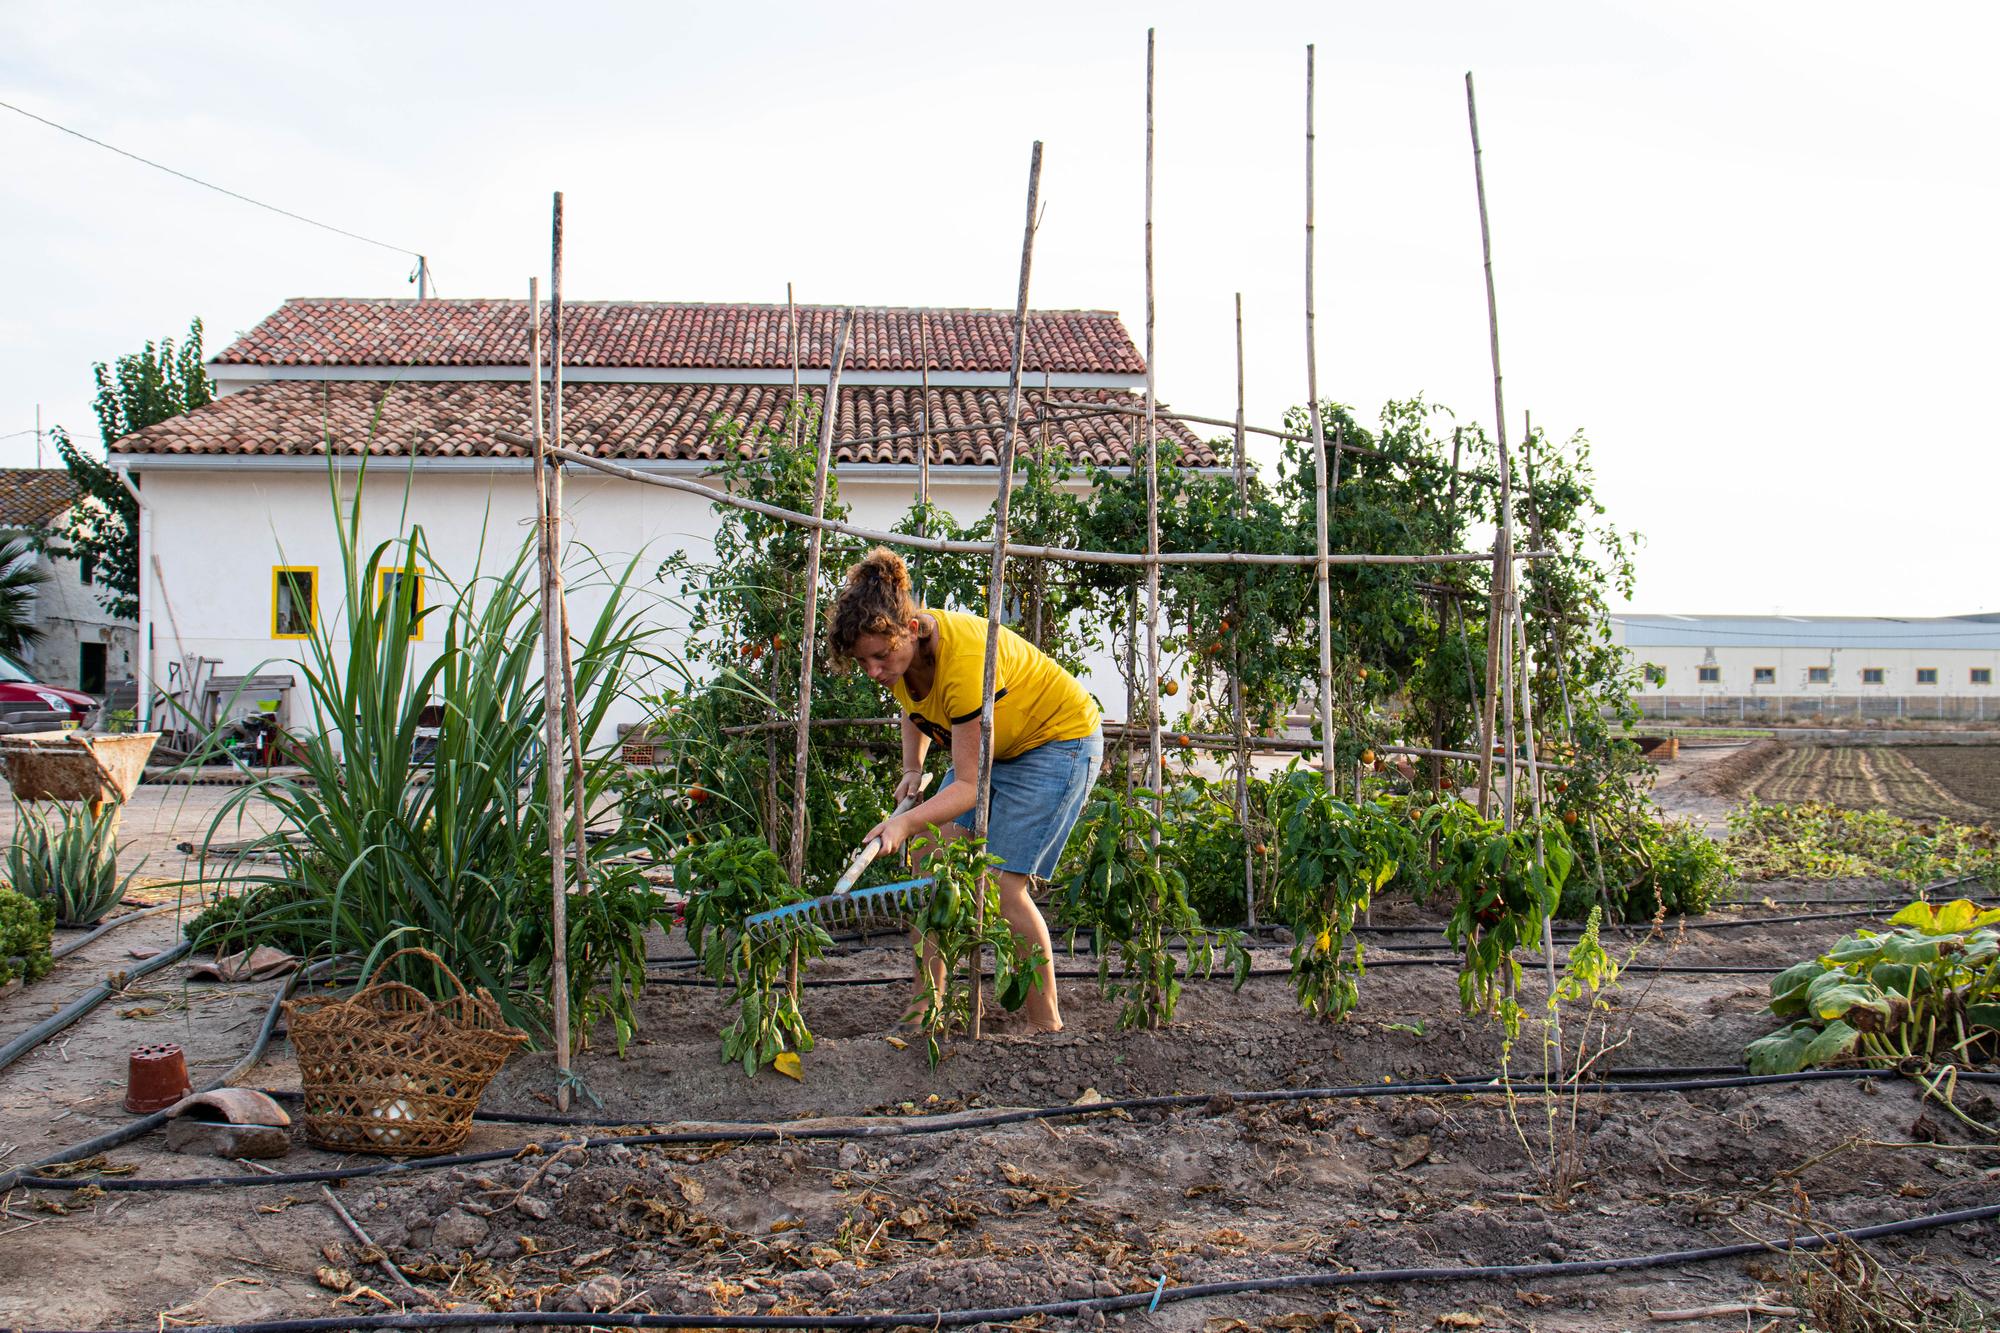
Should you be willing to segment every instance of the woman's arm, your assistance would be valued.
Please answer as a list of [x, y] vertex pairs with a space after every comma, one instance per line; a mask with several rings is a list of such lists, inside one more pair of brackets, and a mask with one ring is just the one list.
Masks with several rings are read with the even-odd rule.
[[868, 839], [882, 838], [881, 852], [886, 855], [897, 851], [911, 838], [926, 831], [932, 825], [943, 826], [972, 809], [976, 801], [980, 740], [980, 727], [977, 720], [952, 726], [952, 744], [953, 782], [910, 811], [885, 821], [869, 832]]
[[916, 727], [911, 716], [906, 713], [901, 716], [902, 776], [894, 792], [894, 801], [897, 805], [918, 794], [922, 790], [924, 765], [930, 742], [928, 736]]

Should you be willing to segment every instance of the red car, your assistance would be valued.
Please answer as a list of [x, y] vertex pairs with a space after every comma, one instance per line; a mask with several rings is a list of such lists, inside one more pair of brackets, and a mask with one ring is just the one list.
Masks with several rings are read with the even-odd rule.
[[0, 654], [0, 735], [85, 727], [98, 708], [98, 701], [91, 695], [70, 689], [40, 684], [13, 660]]

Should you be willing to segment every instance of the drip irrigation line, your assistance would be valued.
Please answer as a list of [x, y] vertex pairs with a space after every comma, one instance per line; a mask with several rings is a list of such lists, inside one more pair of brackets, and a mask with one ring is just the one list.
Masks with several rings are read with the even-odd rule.
[[[1802, 1236], [1597, 1259], [1371, 1270], [1331, 1270], [1174, 1286], [1161, 1285], [1142, 1292], [995, 1308], [822, 1315], [645, 1314], [532, 1311], [405, 1312], [363, 1316], [314, 1317], [181, 1327], [177, 1333], [343, 1333], [347, 1330], [554, 1327], [733, 1329], [835, 1329], [944, 1328], [1144, 1309], [1175, 1302], [1318, 1288], [1556, 1278], [1645, 1270], [1771, 1254], [1816, 1250], [1840, 1243], [1872, 1240], [2000, 1219], [1999, 1203]], [[38, 1330], [29, 1333], [96, 1333], [84, 1330]]]
[[[1889, 909], [1863, 906], [1852, 910], [1724, 920], [1692, 919], [1684, 915], [1664, 919], [1662, 929], [1671, 932], [1684, 929], [1690, 931], [1741, 928], [1817, 921], [1882, 917]], [[1438, 933], [1441, 928], [1436, 924], [1372, 925], [1358, 924], [1351, 928], [1353, 933], [1391, 934]], [[1632, 931], [1649, 923], [1641, 921], [1608, 924], [1599, 929]], [[1565, 925], [1560, 934], [1580, 934], [1582, 927]]]
[[[0, 1047], [0, 1069], [4, 1069], [36, 1047], [75, 1023], [124, 986], [177, 961], [189, 953], [192, 947], [189, 941], [183, 940], [172, 948], [125, 971], [112, 974], [47, 1019]], [[113, 982], [122, 975], [122, 981]]]
[[[594, 1147], [803, 1141], [899, 1137], [962, 1132], [1028, 1122], [1094, 1117], [1099, 1115], [1210, 1106], [1220, 1111], [1246, 1105], [1419, 1096], [1500, 1094], [1509, 1089], [1499, 1082], [1428, 1081], [1277, 1090], [1216, 1090], [999, 1111], [973, 1116], [888, 1117], [866, 1123], [810, 1127], [796, 1122], [606, 1136], [588, 1139]], [[521, 1146], [486, 1151], [309, 1171], [243, 1176], [53, 1178], [23, 1174], [0, 1183], [66, 1193], [92, 1186], [111, 1192], [143, 1192], [324, 1183], [490, 1163], [520, 1157]], [[1837, 1069], [1640, 1082], [1601, 1082], [1585, 1084], [1512, 1084], [1516, 1096], [1550, 1091], [1562, 1096], [1673, 1093], [1817, 1082], [1850, 1082], [1898, 1077], [1894, 1070]], [[1959, 1082], [2000, 1084], [2000, 1073], [1959, 1072]]]
[[[1632, 963], [1619, 969], [1628, 974], [1772, 976], [1791, 964], [1775, 965], [1747, 964], [1658, 964]], [[802, 977], [799, 984], [802, 989], [833, 989], [893, 985], [910, 981], [907, 975], [855, 977]], [[1462, 958], [1456, 953], [1435, 957], [1419, 957], [1408, 954], [1363, 960], [1365, 970], [1408, 967], [1460, 966]], [[707, 976], [681, 974], [662, 976], [649, 974], [646, 979], [648, 985], [702, 988], [718, 986]], [[1250, 968], [1245, 979], [1266, 979], [1292, 976], [1290, 966]], [[1182, 981], [1234, 982], [1235, 974], [1224, 967], [1206, 975], [1184, 975]], [[1068, 969], [1056, 972], [1057, 980], [1097, 980], [1100, 974], [1095, 969]], [[1539, 956], [1524, 954], [1517, 960], [1525, 964], [1539, 963]]]
[[181, 905], [177, 902], [157, 905], [128, 913], [102, 922], [86, 934], [66, 942], [52, 950], [51, 958], [59, 960], [81, 949], [118, 926], [176, 908]]
[[[87, 1158], [120, 1146], [163, 1125], [168, 1117], [166, 1109], [141, 1117], [83, 1142], [66, 1147], [52, 1154], [0, 1173], [0, 1198], [35, 1170], [65, 1162]], [[249, 1050], [224, 1074], [196, 1091], [207, 1092], [223, 1087], [246, 1075], [262, 1058], [273, 1036], [284, 1004], [310, 974], [317, 974], [326, 965], [320, 964], [296, 970], [285, 978], [272, 998]]]

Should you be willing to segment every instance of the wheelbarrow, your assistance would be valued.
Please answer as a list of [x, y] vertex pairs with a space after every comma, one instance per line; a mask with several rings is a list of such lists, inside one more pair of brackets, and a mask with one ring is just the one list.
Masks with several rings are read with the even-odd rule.
[[126, 801], [136, 787], [160, 732], [96, 735], [71, 730], [23, 733], [0, 738], [0, 766], [19, 801], [79, 802], [87, 805], [94, 817], [102, 814], [105, 803]]

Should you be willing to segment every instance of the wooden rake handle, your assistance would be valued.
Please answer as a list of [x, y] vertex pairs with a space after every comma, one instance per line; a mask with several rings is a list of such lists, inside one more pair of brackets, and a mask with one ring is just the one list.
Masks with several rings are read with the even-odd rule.
[[[880, 838], [871, 838], [854, 856], [832, 890], [832, 896], [842, 896], [848, 894], [862, 874], [880, 854], [881, 848]], [[890, 817], [894, 818], [908, 811], [918, 802], [928, 784], [928, 775], [922, 775], [917, 791], [897, 804]]]

